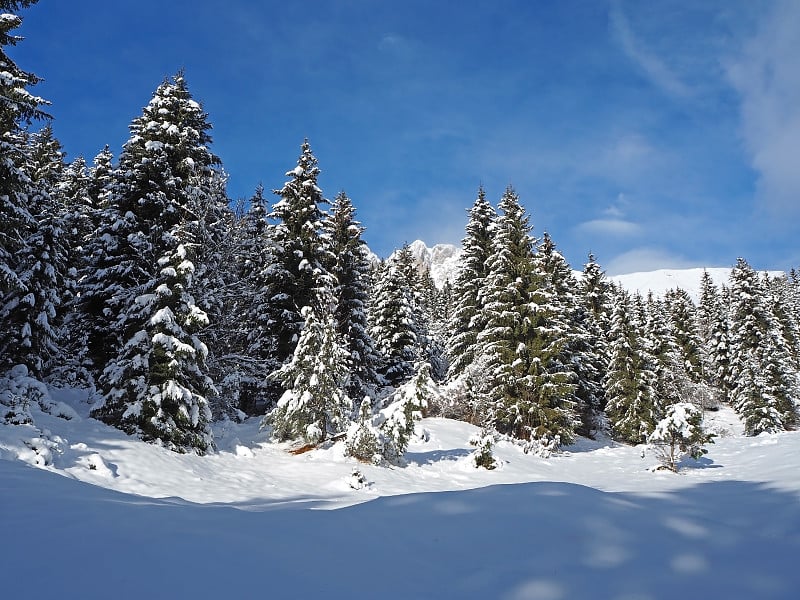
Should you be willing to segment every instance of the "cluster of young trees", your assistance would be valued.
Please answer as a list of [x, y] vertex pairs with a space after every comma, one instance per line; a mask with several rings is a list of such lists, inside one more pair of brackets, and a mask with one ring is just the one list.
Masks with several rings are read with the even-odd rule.
[[697, 306], [687, 292], [677, 288], [660, 297], [635, 295], [609, 283], [592, 255], [580, 276], [576, 277], [546, 232], [539, 241], [531, 236], [529, 220], [512, 188], [507, 189], [495, 212], [480, 189], [467, 225], [462, 266], [452, 290], [454, 301], [448, 345], [450, 392], [445, 414], [467, 419], [513, 437], [549, 446], [567, 443], [577, 434], [587, 436], [605, 428], [619, 441], [643, 444], [675, 405], [692, 401], [708, 409], [727, 401], [739, 412], [748, 435], [791, 429], [796, 425], [800, 386], [800, 347], [798, 343], [798, 307], [800, 279], [793, 270], [788, 276], [772, 277], [758, 274], [741, 258], [731, 272], [729, 287], [717, 288], [707, 271], [701, 281], [701, 296]]
[[[343, 191], [330, 204], [317, 183], [320, 168], [307, 140], [271, 206], [259, 185], [252, 198], [232, 208], [220, 159], [212, 153], [209, 117], [192, 97], [182, 72], [162, 82], [131, 128], [117, 161], [106, 146], [89, 165], [81, 156], [68, 163], [41, 107], [47, 103], [29, 92], [37, 77], [18, 68], [4, 52], [20, 19], [6, 14], [0, 20], [0, 320], [0, 388], [23, 376], [55, 384], [85, 385], [96, 390], [95, 418], [175, 450], [203, 452], [213, 447], [213, 419], [262, 414], [276, 438], [317, 444], [331, 437], [348, 435], [348, 448], [362, 459], [395, 458], [403, 451], [420, 410], [468, 420], [500, 434], [552, 448], [606, 427], [618, 440], [644, 442], [671, 405], [690, 399], [719, 397], [741, 413], [750, 434], [795, 426], [800, 348], [798, 321], [799, 278], [761, 278], [741, 259], [733, 270], [730, 288], [718, 290], [706, 276], [699, 307], [680, 289], [661, 299], [633, 296], [609, 284], [593, 257], [577, 278], [548, 234], [537, 240], [516, 192], [508, 187], [495, 210], [480, 189], [466, 228], [461, 268], [455, 281], [438, 290], [406, 245], [382, 263], [369, 253], [352, 202]], [[34, 2], [0, 0], [1, 11], [17, 10]], [[36, 131], [30, 126], [43, 118], [47, 124]]]

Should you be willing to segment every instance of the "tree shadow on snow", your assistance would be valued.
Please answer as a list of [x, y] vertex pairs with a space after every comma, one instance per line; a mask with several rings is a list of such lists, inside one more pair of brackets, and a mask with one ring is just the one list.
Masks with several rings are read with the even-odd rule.
[[[713, 482], [655, 496], [606, 492], [565, 482], [500, 485], [467, 491], [413, 494], [383, 498], [337, 510], [271, 510], [257, 512], [163, 500], [147, 504], [124, 503], [124, 495], [0, 460], [0, 527], [13, 550], [4, 555], [4, 598], [28, 595], [92, 598], [192, 597], [199, 598], [277, 596], [297, 597], [368, 598], [557, 600], [579, 598], [671, 600], [675, 598], [794, 599], [800, 586], [800, 496], [757, 483], [735, 481]], [[313, 499], [298, 498], [291, 508], [316, 506]], [[44, 564], [41, 550], [69, 549], [49, 554]]]
[[424, 452], [405, 452], [404, 459], [406, 463], [427, 464], [432, 464], [443, 461], [456, 461], [471, 454], [470, 450], [462, 448], [453, 448], [455, 449], [435, 450]]

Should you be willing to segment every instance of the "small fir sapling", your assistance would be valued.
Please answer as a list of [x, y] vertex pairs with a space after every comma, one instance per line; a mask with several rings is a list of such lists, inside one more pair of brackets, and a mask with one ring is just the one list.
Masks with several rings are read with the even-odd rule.
[[702, 425], [702, 411], [693, 404], [689, 403], [676, 403], [668, 408], [665, 417], [657, 423], [655, 429], [648, 439], [649, 445], [654, 451], [661, 464], [661, 468], [677, 472], [680, 460], [688, 455], [696, 460], [708, 452], [703, 445], [713, 442], [714, 435], [703, 430]]
[[474, 434], [469, 440], [470, 445], [476, 447], [471, 456], [473, 463], [476, 468], [484, 468], [491, 471], [497, 467], [497, 462], [492, 451], [495, 441], [495, 434], [487, 428], [482, 428], [480, 433]]
[[347, 479], [348, 483], [351, 488], [356, 490], [360, 490], [368, 486], [369, 484], [365, 475], [362, 474], [359, 469], [354, 467], [349, 478]]
[[346, 454], [364, 462], [379, 464], [382, 460], [380, 432], [373, 424], [372, 403], [369, 397], [365, 397], [362, 401], [359, 410], [359, 419], [357, 423], [353, 423], [348, 430], [345, 445]]

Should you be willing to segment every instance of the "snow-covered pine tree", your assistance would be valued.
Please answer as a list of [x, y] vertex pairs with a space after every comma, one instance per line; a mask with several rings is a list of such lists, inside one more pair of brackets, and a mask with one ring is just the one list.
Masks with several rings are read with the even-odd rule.
[[[9, 294], [24, 293], [25, 287], [18, 277], [16, 261], [23, 249], [27, 235], [34, 227], [35, 223], [28, 206], [28, 196], [31, 189], [30, 178], [23, 169], [23, 163], [25, 139], [23, 125], [42, 116], [41, 106], [45, 101], [32, 95], [27, 89], [37, 83], [37, 77], [20, 69], [7, 54], [6, 47], [15, 45], [21, 38], [12, 33], [21, 23], [21, 18], [12, 14], [3, 14], [0, 20], [0, 69], [5, 74], [0, 80], [0, 179], [0, 301], [5, 305]], [[0, 0], [0, 12], [5, 13], [35, 3]], [[8, 361], [3, 360], [1, 375], [8, 369]], [[6, 324], [0, 321], [0, 330], [5, 334]]]
[[722, 378], [718, 377], [718, 369], [715, 357], [718, 350], [727, 346], [727, 312], [723, 312], [722, 301], [719, 290], [707, 270], [704, 270], [700, 284], [700, 294], [699, 301], [695, 315], [695, 327], [700, 343], [700, 358], [705, 381], [710, 385], [718, 389], [721, 398], [725, 397], [725, 386]]
[[751, 435], [793, 428], [797, 422], [796, 403], [798, 399], [797, 374], [793, 367], [792, 358], [781, 332], [779, 324], [768, 303], [765, 286], [756, 273], [744, 259], [740, 258], [731, 273], [731, 306], [730, 310], [731, 328], [731, 402], [744, 421], [746, 434]]
[[705, 444], [713, 443], [713, 434], [706, 433], [703, 429], [703, 412], [693, 404], [682, 402], [674, 404], [667, 408], [665, 416], [657, 423], [655, 428], [648, 438], [648, 442], [655, 451], [663, 467], [674, 472], [678, 471], [679, 461], [686, 456], [697, 459], [706, 454]]
[[655, 416], [657, 420], [661, 418], [666, 408], [680, 400], [679, 389], [679, 381], [684, 375], [680, 349], [677, 344], [665, 301], [658, 299], [650, 291], [645, 305], [644, 326], [641, 332], [642, 336], [641, 344], [654, 375], [655, 392], [654, 403]]
[[509, 186], [498, 204], [500, 212], [492, 227], [493, 241], [483, 303], [487, 326], [476, 338], [481, 352], [487, 356], [490, 396], [488, 422], [500, 433], [527, 440], [555, 441], [556, 445], [570, 442], [574, 432], [573, 396], [574, 392], [573, 373], [562, 370], [558, 359], [563, 350], [562, 329], [554, 302], [555, 294], [545, 277], [544, 271], [535, 264], [534, 246], [529, 219], [515, 191]]
[[159, 440], [171, 449], [181, 452], [192, 450], [203, 452], [213, 445], [209, 424], [212, 415], [206, 397], [213, 389], [213, 383], [203, 370], [207, 349], [195, 333], [209, 322], [207, 316], [195, 303], [190, 292], [195, 268], [186, 246], [178, 244], [174, 251], [169, 249], [158, 262], [161, 268], [154, 291], [136, 297], [137, 317], [147, 320], [143, 328], [135, 333], [103, 373], [105, 401], [103, 406], [93, 412], [95, 416], [113, 424], [130, 433], [140, 434], [144, 440]]
[[720, 301], [719, 291], [708, 271], [704, 269], [702, 277], [701, 275], [699, 302], [695, 313], [696, 321], [696, 329], [703, 344], [707, 344], [711, 337], [711, 333], [713, 324]]
[[437, 287], [427, 266], [417, 274], [415, 292], [417, 321], [422, 355], [431, 367], [431, 375], [435, 381], [442, 381], [447, 377], [448, 365], [445, 344], [447, 325], [441, 290]]
[[[94, 157], [92, 166], [89, 170], [89, 177], [88, 192], [92, 205], [97, 208], [104, 207], [108, 205], [108, 197], [112, 189], [115, 182], [115, 171], [113, 165], [113, 155], [108, 145], [106, 145], [103, 150]], [[99, 225], [99, 213], [95, 215], [95, 226]]]
[[197, 197], [214, 194], [219, 178], [219, 159], [209, 151], [211, 126], [201, 106], [192, 98], [182, 72], [160, 85], [141, 115], [131, 122], [131, 136], [121, 154], [116, 183], [103, 210], [100, 231], [93, 246], [94, 270], [89, 271], [84, 284], [85, 309], [92, 318], [89, 334], [90, 349], [101, 379], [103, 402], [92, 415], [127, 431], [140, 433], [147, 439], [157, 439], [176, 451], [205, 451], [212, 443], [208, 422], [210, 414], [205, 394], [211, 385], [203, 370], [206, 350], [195, 334], [207, 318], [194, 299], [196, 266], [191, 259], [197, 250], [204, 217], [197, 212]]
[[408, 381], [414, 375], [416, 362], [421, 358], [418, 325], [413, 286], [416, 275], [414, 271], [409, 272], [408, 266], [414, 261], [406, 244], [402, 249], [380, 267], [375, 274], [375, 286], [370, 305], [370, 333], [381, 356], [380, 374], [387, 384], [396, 387]]
[[581, 295], [578, 283], [569, 265], [556, 246], [549, 234], [545, 232], [536, 257], [536, 262], [553, 292], [555, 311], [555, 322], [563, 332], [559, 336], [564, 347], [554, 362], [554, 370], [570, 374], [575, 387], [572, 399], [575, 429], [580, 435], [591, 436], [597, 428], [604, 401], [603, 383], [604, 361], [597, 347], [600, 335], [593, 318]]
[[17, 364], [23, 364], [37, 377], [41, 377], [47, 362], [53, 355], [56, 348], [52, 323], [60, 300], [58, 296], [63, 256], [59, 218], [47, 189], [35, 180], [35, 165], [28, 159], [29, 147], [23, 126], [45, 116], [40, 107], [47, 102], [29, 93], [28, 88], [38, 83], [37, 77], [20, 69], [8, 55], [6, 48], [14, 45], [21, 39], [12, 33], [22, 22], [17, 15], [8, 13], [34, 4], [35, 0], [0, 1], [0, 83], [0, 377]]
[[795, 372], [800, 371], [800, 313], [796, 310], [793, 286], [788, 277], [784, 275], [779, 277], [766, 277], [766, 287], [768, 291], [768, 302], [772, 313], [776, 319], [787, 348], [791, 356]]
[[635, 444], [644, 442], [653, 430], [657, 421], [655, 379], [650, 362], [650, 358], [642, 345], [644, 333], [636, 315], [637, 311], [628, 293], [620, 289], [614, 295], [608, 342], [609, 362], [605, 379], [606, 399], [606, 411], [612, 435], [619, 440]]
[[51, 129], [46, 126], [42, 131], [30, 136], [26, 154], [28, 158], [24, 168], [31, 176], [27, 197], [29, 210], [36, 224], [26, 237], [24, 251], [17, 258], [19, 276], [26, 293], [9, 297], [0, 311], [0, 320], [7, 320], [11, 327], [7, 342], [10, 346], [8, 356], [16, 363], [27, 365], [31, 377], [42, 380], [51, 373], [52, 368], [62, 362], [63, 356], [57, 331], [61, 318], [62, 295], [64, 291], [68, 258], [63, 227], [64, 210], [58, 201], [57, 184], [63, 169], [62, 155], [58, 141], [53, 138]]
[[[269, 301], [266, 307], [266, 325], [276, 334], [275, 359], [280, 365], [291, 357], [297, 344], [305, 320], [300, 311], [306, 306], [312, 306], [319, 301], [329, 302], [334, 298], [332, 291], [335, 281], [325, 267], [329, 262], [322, 234], [323, 206], [329, 204], [316, 182], [320, 171], [308, 140], [304, 140], [296, 168], [286, 173], [288, 180], [281, 189], [273, 192], [281, 198], [273, 207], [269, 217], [273, 222], [270, 235], [273, 257], [264, 274]], [[318, 307], [327, 310], [331, 307]]]
[[584, 265], [583, 274], [579, 281], [580, 294], [593, 319], [600, 327], [605, 336], [610, 326], [610, 319], [612, 308], [612, 285], [608, 282], [605, 273], [591, 252], [588, 256], [588, 262]]
[[730, 308], [730, 289], [722, 285], [717, 303], [713, 310], [713, 316], [707, 344], [707, 359], [709, 380], [720, 392], [722, 401], [729, 402], [733, 386], [733, 378], [731, 370], [731, 331]]
[[271, 424], [273, 436], [280, 441], [301, 440], [310, 444], [322, 443], [330, 435], [345, 431], [349, 422], [352, 405], [344, 390], [348, 371], [349, 354], [343, 346], [336, 329], [336, 323], [331, 315], [319, 314], [321, 302], [314, 302], [315, 308], [308, 305], [303, 308], [304, 325], [291, 359], [269, 377], [281, 383], [285, 391], [279, 400], [275, 409], [265, 417], [264, 424]]
[[670, 323], [670, 327], [679, 355], [682, 368], [688, 379], [696, 384], [705, 380], [704, 365], [702, 353], [702, 339], [698, 327], [698, 321], [697, 310], [691, 297], [685, 290], [679, 288], [666, 292], [664, 299]]
[[455, 304], [449, 323], [450, 334], [447, 343], [447, 354], [450, 363], [447, 375], [452, 379], [461, 374], [475, 359], [478, 335], [485, 327], [481, 290], [483, 289], [488, 273], [487, 262], [491, 253], [492, 246], [490, 228], [497, 215], [494, 209], [486, 199], [485, 191], [481, 185], [478, 191], [478, 195], [469, 213], [469, 218], [462, 243], [462, 254], [458, 272], [453, 287], [453, 296]]
[[366, 244], [362, 238], [364, 229], [355, 218], [355, 208], [343, 190], [336, 197], [323, 225], [330, 263], [326, 268], [336, 279], [334, 294], [337, 300], [334, 316], [338, 333], [349, 353], [350, 372], [346, 388], [347, 395], [356, 402], [366, 396], [374, 397], [381, 382], [378, 373], [380, 366], [380, 357], [370, 334], [367, 309], [370, 289], [372, 285], [371, 267]]

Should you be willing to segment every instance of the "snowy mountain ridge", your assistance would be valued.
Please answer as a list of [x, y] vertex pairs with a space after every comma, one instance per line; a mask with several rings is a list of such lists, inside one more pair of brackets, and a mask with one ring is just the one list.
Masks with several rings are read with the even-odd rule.
[[[650, 292], [659, 296], [672, 289], [680, 288], [687, 292], [695, 302], [699, 302], [701, 278], [706, 270], [717, 286], [727, 285], [732, 267], [697, 267], [680, 269], [661, 269], [608, 276], [610, 282], [617, 283], [631, 293], [639, 293], [645, 296]], [[409, 247], [419, 267], [428, 270], [436, 286], [440, 288], [448, 281], [452, 283], [457, 275], [462, 251], [460, 247], [452, 244], [436, 244], [429, 248], [422, 240], [415, 240]], [[784, 276], [784, 271], [767, 271], [771, 277]], [[581, 276], [581, 271], [575, 271], [576, 276]]]

